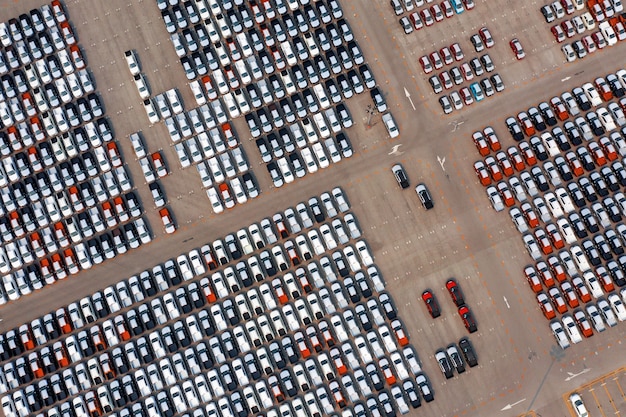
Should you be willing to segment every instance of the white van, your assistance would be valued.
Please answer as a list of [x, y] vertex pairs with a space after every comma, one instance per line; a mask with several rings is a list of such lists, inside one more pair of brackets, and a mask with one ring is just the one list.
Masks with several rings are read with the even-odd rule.
[[322, 108], [322, 109], [326, 109], [330, 107], [331, 105], [330, 101], [327, 96], [324, 87], [320, 84], [316, 84], [313, 89], [320, 104]]
[[294, 53], [291, 45], [289, 41], [285, 41], [280, 44], [280, 45], [286, 60], [289, 66], [293, 66], [297, 63], [297, 59]]

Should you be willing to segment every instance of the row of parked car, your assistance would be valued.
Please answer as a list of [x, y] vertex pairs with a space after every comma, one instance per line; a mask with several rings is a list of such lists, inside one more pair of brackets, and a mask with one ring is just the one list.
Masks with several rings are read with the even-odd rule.
[[[261, 341], [259, 333], [255, 331], [250, 334], [259, 337], [257, 344], [256, 339], [250, 339], [256, 348], [257, 362], [249, 354], [252, 344], [246, 340], [245, 332], [238, 334], [235, 328], [235, 335], [238, 345], [231, 344], [232, 336], [227, 332], [220, 336], [222, 348], [219, 339], [209, 341], [213, 358], [203, 342], [196, 347], [197, 357], [191, 348], [185, 351], [184, 360], [180, 353], [174, 355], [171, 362], [167, 359], [161, 360], [159, 364], [160, 370], [151, 371], [152, 365], [148, 367], [151, 384], [158, 384], [151, 389], [156, 390], [163, 386], [164, 381], [166, 386], [174, 383], [172, 368], [165, 365], [173, 363], [181, 379], [187, 379], [187, 370], [196, 375], [201, 372], [200, 362], [206, 370], [216, 363], [224, 363], [227, 353], [231, 358], [238, 353], [246, 354], [246, 365], [250, 373], [248, 375], [241, 359], [232, 361], [232, 368], [225, 364], [220, 367], [221, 379], [210, 371], [207, 375], [213, 384], [219, 384], [220, 390], [215, 386], [214, 394], [234, 389], [231, 371], [243, 385], [251, 377], [256, 380], [260, 377], [259, 367], [268, 375], [272, 370], [272, 365], [281, 369], [286, 366], [288, 358], [291, 363], [297, 362], [301, 355], [304, 360], [314, 351], [319, 351], [324, 344], [334, 346], [336, 340], [341, 343], [347, 363], [356, 370], [359, 360], [355, 354], [364, 355], [360, 360], [368, 367], [368, 374], [376, 376], [376, 368], [369, 369], [374, 360], [371, 351], [378, 357], [386, 379], [389, 384], [392, 377], [395, 383], [395, 374], [388, 368], [389, 363], [384, 361], [381, 343], [376, 337], [376, 333], [367, 333], [373, 344], [369, 349], [363, 337], [357, 338], [359, 348], [356, 352], [347, 339], [347, 332], [342, 326], [340, 317], [336, 315], [336, 320], [332, 320], [335, 332], [328, 327], [328, 323], [324, 321], [319, 322], [319, 336], [315, 335], [316, 326], [308, 326], [306, 335], [313, 338], [309, 345], [302, 339], [302, 332], [294, 335], [300, 353], [294, 349], [294, 341], [288, 336], [282, 340], [279, 346], [278, 342], [270, 343], [269, 348], [272, 353], [270, 356], [264, 347], [259, 348]], [[181, 321], [174, 324], [174, 332], [177, 338], [172, 338], [172, 331], [167, 328], [161, 331], [161, 337], [153, 332], [150, 336], [150, 345], [142, 337], [136, 343], [139, 355], [132, 349], [133, 343], [124, 345], [125, 355], [121, 349], [114, 349], [112, 358], [108, 353], [98, 355], [98, 359], [88, 359], [86, 368], [83, 363], [76, 366], [75, 372], [63, 371], [63, 379], [66, 392], [70, 395], [121, 375], [130, 369], [139, 367], [139, 357], [148, 365], [154, 359], [163, 358], [166, 354], [165, 348], [173, 352], [191, 345], [190, 336], [195, 343], [203, 338], [198, 322], [201, 324], [207, 336], [213, 335], [216, 327], [205, 327], [205, 321], [209, 320], [207, 310], [203, 310], [196, 316], [192, 315], [186, 318], [185, 322]], [[84, 331], [79, 333], [77, 339], [71, 336], [66, 339], [67, 350], [57, 342], [54, 348], [54, 354], [59, 367], [69, 366], [68, 357], [72, 362], [94, 354], [107, 347], [113, 347], [121, 341], [130, 339], [129, 324], [133, 335], [141, 334], [144, 330], [133, 327], [136, 319], [130, 318], [128, 322], [121, 316], [116, 316], [114, 325], [109, 319], [103, 323], [101, 329], [97, 326], [91, 328], [88, 333]], [[393, 340], [389, 338], [389, 329], [380, 322], [382, 340], [392, 356], [394, 367], [400, 379], [404, 380], [409, 378], [406, 365], [402, 364], [402, 359], [406, 360], [412, 371], [419, 377], [421, 369], [414, 351], [410, 348], [404, 348], [402, 357], [393, 346]], [[336, 371], [330, 369], [330, 360], [324, 352], [318, 357], [322, 372], [316, 372], [313, 360], [306, 361], [307, 370], [313, 383], [318, 387], [321, 383], [320, 373], [326, 378], [335, 379], [330, 376], [336, 372], [340, 375], [347, 373], [341, 354], [337, 348], [332, 348], [330, 354]], [[61, 310], [56, 312], [56, 318], [65, 324], [55, 328], [53, 316], [49, 315], [44, 318], [44, 323], [53, 323], [46, 326], [58, 335], [61, 331], [65, 333], [71, 331], [65, 313]], [[52, 366], [53, 371], [42, 369], [36, 357], [29, 358], [29, 366], [35, 366], [36, 378], [43, 376], [47, 372], [57, 371], [56, 365], [48, 359], [42, 361]], [[281, 373], [281, 381], [284, 385], [284, 392], [290, 396], [294, 395], [289, 388], [294, 386], [288, 371]], [[301, 368], [294, 367], [295, 374], [306, 392], [311, 383], [307, 379], [306, 374], [302, 376]], [[143, 371], [137, 371], [134, 375], [142, 395], [148, 395], [140, 386], [148, 380]], [[119, 301], [114, 298], [114, 292], [105, 290], [106, 303], [120, 310]], [[152, 308], [158, 323], [160, 315], [165, 315], [159, 299], [152, 301]], [[34, 377], [28, 373], [19, 374], [24, 369], [19, 358], [16, 363], [17, 373], [28, 379]], [[204, 298], [197, 294], [193, 303], [196, 308], [204, 303]], [[344, 377], [341, 381], [345, 381], [348, 392], [355, 386], [354, 382]], [[179, 301], [184, 300], [184, 289], [178, 289], [175, 296]], [[95, 305], [103, 305], [103, 294], [95, 293], [97, 299]], [[190, 312], [192, 308], [187, 300], [182, 305], [182, 311]], [[14, 377], [12, 366], [6, 365], [7, 375]], [[32, 335], [26, 334], [26, 345], [32, 345]], [[8, 386], [13, 387], [17, 381], [13, 379], [9, 379]], [[360, 330], [354, 327], [351, 334], [359, 334]], [[268, 343], [281, 334], [279, 329], [278, 333], [267, 341]], [[406, 345], [406, 339], [399, 339], [400, 345]], [[162, 300], [168, 305], [168, 294]], [[36, 333], [42, 333], [41, 327], [37, 327]], [[374, 386], [379, 390], [378, 384], [374, 378]], [[270, 375], [270, 386], [275, 386]], [[260, 327], [261, 330], [272, 331], [268, 328]], [[113, 404], [108, 397], [107, 405]], [[22, 391], [18, 391], [13, 396], [20, 395]], [[273, 365], [268, 361], [271, 357]], [[170, 309], [168, 314], [174, 313]], [[24, 390], [29, 391], [30, 386]], [[353, 319], [348, 319], [347, 324]], [[282, 401], [278, 396], [278, 402]]]
[[[313, 226], [314, 222], [323, 223], [327, 218], [331, 219], [350, 209], [340, 188], [336, 188], [330, 193], [324, 193], [319, 197], [312, 197], [307, 203], [303, 202], [298, 204], [295, 209], [289, 208], [283, 213], [278, 213], [271, 219], [267, 218], [244, 229], [216, 241], [211, 245], [204, 245], [201, 249], [190, 252], [188, 257], [183, 255], [176, 261], [172, 260], [165, 263], [164, 268], [159, 267], [154, 269], [153, 274], [160, 288], [169, 279], [175, 285], [180, 283], [183, 275], [187, 281], [195, 275], [204, 275], [207, 266], [212, 271], [253, 252], [275, 243], [280, 239], [289, 237]], [[311, 258], [311, 247], [316, 256], [326, 252], [325, 245], [330, 249], [335, 249], [338, 241], [342, 244], [347, 242], [346, 237], [347, 233], [353, 239], [357, 239], [362, 235], [352, 213], [346, 213], [344, 218], [347, 230], [339, 219], [332, 227], [322, 224], [320, 229], [321, 237], [317, 231], [309, 234], [309, 241], [298, 238], [296, 242], [303, 258], [307, 260]], [[135, 194], [129, 193], [124, 200], [119, 199], [119, 207], [116, 201], [116, 210], [120, 218], [124, 214], [137, 218], [141, 212], [131, 206], [130, 213], [125, 201], [132, 202]], [[256, 259], [249, 266], [257, 280], [261, 280], [264, 276]], [[277, 266], [269, 257], [271, 261], [263, 263], [275, 275]], [[150, 295], [154, 295], [155, 287], [148, 285], [149, 279], [144, 286]], [[324, 262], [324, 268], [329, 274], [332, 268]], [[381, 288], [382, 284], [376, 281], [376, 287]], [[146, 272], [143, 276], [150, 277], [150, 273]], [[294, 248], [293, 242], [288, 247]], [[3, 356], [0, 348], [0, 358]], [[163, 275], [166, 270], [167, 278]], [[336, 232], [341, 234], [335, 237]]]
[[[570, 314], [564, 314], [561, 319], [555, 318], [550, 323], [550, 327], [555, 338], [560, 347], [564, 349], [568, 348], [572, 344], [576, 344], [582, 341], [583, 337], [587, 338], [593, 335], [593, 328], [597, 332], [602, 332], [608, 327], [616, 326], [618, 322], [626, 320], [626, 308], [624, 302], [626, 302], [626, 293], [622, 289], [619, 295], [615, 292], [609, 294], [607, 298], [599, 298], [596, 303], [591, 302], [586, 304], [584, 309], [578, 309], [573, 311], [573, 316]], [[544, 300], [541, 305], [546, 317], [551, 316], [550, 309]]]
[[[472, 0], [465, 1], [461, 0], [445, 0], [440, 3], [436, 3], [419, 11], [412, 12], [409, 16], [400, 18], [399, 22], [406, 34], [410, 34], [415, 30], [419, 30], [426, 26], [432, 26], [435, 22], [440, 22], [446, 18], [450, 18], [457, 14], [463, 13], [466, 9], [470, 10], [474, 8], [474, 4]], [[391, 0], [390, 2], [397, 16], [403, 14], [404, 10], [410, 11], [414, 8], [412, 0]], [[401, 4], [404, 3], [404, 8]]]
[[[533, 110], [528, 113], [522, 112], [522, 120], [517, 120], [513, 117], [507, 118], [506, 123], [511, 134], [516, 141], [522, 140], [525, 134], [531, 136], [538, 130], [544, 130], [547, 126], [554, 126], [559, 121], [566, 121], [571, 116], [576, 117], [575, 121], [587, 141], [594, 135], [601, 136], [608, 130], [613, 130], [617, 127], [616, 123], [624, 123], [623, 113], [626, 103], [623, 98], [626, 86], [626, 70], [620, 70], [613, 74], [609, 74], [605, 77], [600, 77], [596, 79], [594, 84], [586, 82], [583, 86], [574, 88], [571, 93], [566, 91], [560, 96], [555, 96], [550, 101], [550, 105], [543, 101], [538, 107], [538, 111]], [[594, 107], [600, 107], [586, 118], [593, 120], [587, 122], [579, 116], [582, 112], [589, 111]], [[619, 104], [610, 101], [615, 98], [620, 98]], [[601, 107], [604, 100], [608, 103], [607, 108]]]
[[[474, 133], [473, 139], [479, 153], [487, 158], [474, 166], [483, 184], [489, 186], [493, 178], [497, 185], [488, 188], [488, 194], [496, 210], [512, 207], [509, 212], [514, 225], [523, 236], [524, 245], [536, 264], [527, 266], [523, 272], [544, 316], [551, 321], [550, 326], [559, 345], [564, 348], [591, 335], [617, 323], [616, 316], [626, 317], [626, 309], [620, 296], [615, 293], [617, 286], [626, 285], [626, 258], [623, 254], [626, 241], [626, 230], [620, 222], [615, 229], [611, 225], [621, 221], [626, 212], [626, 200], [620, 188], [626, 183], [626, 172], [619, 155], [626, 151], [623, 134], [624, 114], [619, 104], [612, 102], [601, 108], [602, 101], [624, 96], [624, 86], [620, 80], [621, 73], [597, 78], [594, 84], [589, 83], [519, 113], [506, 121], [513, 138], [520, 143], [504, 151], [492, 127]], [[582, 112], [591, 110], [592, 106], [597, 108], [586, 118], [579, 116]], [[523, 140], [524, 136], [530, 136], [529, 143]], [[570, 307], [574, 314], [567, 314]], [[556, 314], [564, 314], [559, 320]], [[512, 174], [519, 172], [519, 178]]]
[[[253, 403], [234, 401], [232, 404], [216, 398], [215, 401], [222, 405], [222, 411], [229, 406], [236, 410], [237, 404], [243, 404], [244, 411], [247, 405], [253, 413], [254, 408], [250, 404], [257, 404], [266, 398], [265, 393], [274, 393], [274, 400], [270, 400], [270, 407], [273, 401], [282, 402], [281, 398], [290, 398], [298, 393], [296, 382], [308, 381], [308, 386], [316, 384], [319, 404], [330, 407], [329, 410], [334, 408], [334, 404], [342, 408], [347, 406], [347, 400], [355, 401], [358, 408], [359, 393], [354, 388], [369, 387], [362, 394], [364, 397], [372, 394], [369, 380], [376, 390], [383, 390], [384, 386], [382, 381], [383, 376], [388, 384], [396, 382], [396, 376], [402, 380], [402, 392], [398, 383], [390, 388], [396, 402], [391, 402], [389, 396], [379, 395], [381, 403], [379, 404], [392, 410], [396, 408], [405, 413], [406, 397], [413, 407], [419, 406], [419, 394], [417, 392], [421, 390], [426, 401], [432, 400], [432, 394], [424, 375], [419, 373], [420, 368], [415, 352], [409, 348], [399, 350], [397, 347], [391, 347], [394, 339], [389, 339], [390, 329], [383, 324], [384, 320], [379, 311], [382, 309], [389, 320], [392, 320], [392, 327], [396, 332], [398, 343], [402, 346], [407, 344], [406, 334], [397, 320], [396, 312], [388, 296], [383, 293], [380, 294], [380, 303], [384, 307], [377, 307], [371, 311], [372, 316], [369, 318], [368, 313], [357, 309], [351, 314], [352, 311], [347, 305], [358, 301], [355, 297], [367, 297], [375, 287], [376, 291], [381, 291], [384, 287], [374, 266], [368, 268], [368, 276], [371, 277], [371, 284], [365, 275], [360, 278], [356, 274], [355, 277], [360, 282], [364, 283], [356, 293], [352, 293], [348, 279], [344, 280], [345, 289], [340, 284], [338, 288], [341, 292], [332, 290], [333, 296], [327, 289], [324, 298], [327, 301], [316, 300], [313, 292], [307, 296], [305, 304], [304, 299], [297, 295], [301, 294], [302, 297], [309, 291], [314, 291], [311, 284], [306, 284], [307, 280], [300, 277], [297, 282], [290, 284], [286, 281], [293, 280], [293, 277], [288, 279], [287, 275], [277, 281], [274, 279], [271, 289], [265, 296], [266, 292], [262, 291], [248, 300], [249, 306], [246, 309], [245, 305], [247, 300], [244, 298], [242, 303], [235, 300], [237, 304], [231, 302], [230, 307], [226, 298], [222, 304], [223, 314], [213, 315], [214, 311], [221, 307], [214, 304], [210, 311], [205, 310], [196, 316], [188, 316], [184, 321], [173, 325], [178, 330], [161, 330], [160, 339], [153, 338], [156, 348], [153, 347], [152, 341], [149, 344], [145, 338], [138, 339], [137, 344], [126, 344], [124, 352], [120, 349], [112, 352], [112, 356], [101, 354], [96, 361], [95, 357], [87, 362], [88, 366], [77, 365], [73, 373], [64, 371], [62, 378], [52, 376], [49, 383], [40, 383], [49, 399], [52, 385], [52, 391], [60, 391], [62, 396], [86, 389], [82, 384], [98, 384], [98, 381], [111, 381], [108, 386], [110, 390], [98, 388], [93, 394], [85, 393], [84, 399], [72, 400], [72, 407], [81, 407], [81, 401], [84, 407], [93, 407], [94, 410], [99, 409], [111, 411], [116, 405], [120, 407], [144, 395], [149, 395], [151, 389], [156, 390], [151, 384], [157, 384], [156, 387], [167, 386], [174, 383], [170, 376], [176, 373], [180, 378], [188, 379], [189, 372], [199, 376], [193, 381], [200, 382], [200, 364], [207, 369], [213, 353], [213, 362], [232, 355], [232, 350], [237, 348], [231, 343], [224, 343], [238, 337], [234, 329], [230, 337], [226, 336], [216, 339], [217, 344], [211, 344], [211, 354], [204, 343], [197, 345], [194, 350], [188, 349], [184, 357], [179, 353], [171, 357], [171, 360], [164, 357], [161, 360], [158, 367], [151, 371], [151, 366], [148, 367], [148, 376], [142, 371], [136, 371], [131, 380], [124, 376], [115, 381], [112, 380], [120, 373], [119, 369], [129, 369], [136, 360], [138, 365], [142, 362], [138, 359], [143, 353], [137, 354], [135, 349], [140, 349], [139, 352], [147, 351], [149, 355], [167, 355], [166, 350], [179, 350], [201, 340], [203, 332], [209, 331], [212, 335], [217, 329], [236, 324], [233, 320], [244, 320], [247, 318], [261, 314], [259, 317], [266, 316], [262, 313], [270, 309], [269, 316], [274, 315], [270, 307], [287, 302], [286, 306], [276, 311], [287, 312], [291, 310], [291, 313], [283, 315], [279, 321], [272, 320], [269, 326], [284, 322], [282, 327], [268, 327], [270, 333], [258, 333], [259, 343], [252, 342], [258, 340], [252, 337], [247, 343], [239, 341], [237, 345], [240, 350], [261, 343], [261, 334], [272, 349], [278, 346], [278, 351], [273, 350], [271, 355], [262, 348], [256, 350], [257, 358], [249, 352], [244, 356], [245, 366], [242, 360], [235, 357], [230, 366], [227, 364], [220, 366], [219, 374], [217, 369], [206, 373], [211, 383], [207, 385], [218, 390], [220, 386], [225, 392], [234, 388], [229, 381], [233, 381], [233, 376], [237, 375], [237, 380], [241, 382], [244, 378], [259, 378], [261, 367], [266, 373], [270, 373], [265, 391], [258, 382], [253, 386], [261, 387], [261, 392], [252, 391], [252, 395], [246, 395], [246, 400]], [[209, 270], [216, 268], [218, 263], [228, 263], [228, 258], [240, 258], [242, 252], [253, 252], [252, 242], [258, 248], [264, 242], [258, 228], [250, 231], [251, 236], [257, 236], [251, 240], [238, 231], [236, 241], [226, 237], [227, 246], [220, 242], [213, 245], [214, 253], [210, 249], [201, 249], [205, 256], [196, 251], [187, 258], [166, 262], [165, 271], [159, 266], [160, 274], [154, 273], [154, 282], [149, 273], [141, 274], [140, 278], [130, 278], [128, 285], [121, 283], [116, 286], [116, 290], [111, 287], [94, 295], [91, 300], [80, 300], [81, 307], [76, 304], [68, 306], [69, 316], [73, 326], [78, 328], [79, 323], [82, 328], [84, 322], [106, 319], [108, 315], [132, 304], [132, 299], [138, 302], [167, 288], [167, 283], [159, 282], [158, 275], [162, 280], [171, 269], [173, 276], [177, 277], [177, 283], [193, 278], [192, 268], [194, 273], [204, 273], [208, 265]], [[99, 345], [101, 349], [143, 332], [145, 327], [139, 322], [146, 323], [146, 326], [156, 327], [163, 319], [163, 314], [175, 314], [175, 311], [182, 315], [192, 311], [194, 308], [198, 308], [206, 302], [216, 302], [217, 296], [224, 297], [220, 286], [215, 284], [212, 277], [201, 280], [199, 286], [196, 282], [153, 300], [147, 314], [143, 312], [140, 315], [138, 310], [133, 319], [126, 317], [126, 323], [121, 318], [113, 318], [112, 324], [110, 319], [95, 327], [92, 326], [87, 334], [80, 333], [75, 342], [80, 346], [86, 345], [95, 355]], [[344, 320], [349, 324], [347, 328], [329, 326], [324, 334], [322, 328], [323, 320], [316, 325], [311, 324], [309, 328], [316, 329], [320, 332], [314, 338], [312, 333], [305, 330], [307, 337], [313, 337], [307, 346], [306, 338], [303, 345], [297, 345], [300, 347], [307, 347], [299, 352], [302, 355], [315, 350], [318, 342], [320, 346], [337, 342], [330, 342], [336, 340], [343, 343], [340, 350], [338, 348], [331, 348], [329, 354], [321, 353], [316, 361], [312, 359], [305, 362], [306, 368], [293, 366], [293, 373], [278, 371], [287, 365], [287, 360], [292, 361], [292, 355], [299, 355], [290, 337], [283, 338], [279, 346], [277, 338], [280, 336], [280, 329], [286, 329], [290, 324], [288, 317], [292, 315], [301, 319], [304, 324], [306, 319], [313, 321], [319, 318], [321, 311], [317, 306], [321, 306], [323, 301], [324, 308], [332, 309], [333, 312], [344, 306]], [[297, 218], [300, 218], [303, 228], [310, 224], [312, 227], [313, 219], [320, 220], [320, 216], [324, 216], [315, 200], [312, 201], [312, 214], [307, 213], [306, 206], [297, 208], [297, 212], [289, 208], [284, 214], [288, 220], [283, 224], [282, 215], [274, 216], [273, 220], [277, 230], [265, 236], [277, 240], [278, 236], [287, 237], [290, 231], [294, 233], [300, 227]], [[187, 385], [184, 389], [171, 388], [169, 393], [171, 397], [169, 407], [175, 407], [180, 413], [194, 407], [201, 393], [206, 393], [207, 383], [199, 387], [190, 384], [191, 389]], [[359, 326], [371, 326], [372, 320], [382, 326], [380, 336], [376, 337], [378, 332], [370, 330], [367, 339], [361, 337], [363, 343], [359, 344], [358, 351], [347, 340], [347, 330], [354, 335], [362, 334]], [[39, 401], [33, 389], [18, 390], [9, 399], [14, 402], [21, 402], [23, 397], [30, 406], [32, 399], [27, 397], [34, 395], [34, 402]], [[319, 390], [323, 383], [320, 375], [330, 378], [328, 371], [342, 377], [340, 385], [330, 381], [330, 395], [327, 389]], [[241, 276], [233, 272], [232, 276], [241, 278], [231, 283], [228, 279], [230, 291], [236, 291], [247, 284]], [[365, 367], [367, 374], [359, 367], [359, 358], [354, 354], [369, 354], [366, 358], [370, 358], [373, 352], [378, 359], [369, 359]], [[383, 343], [386, 350], [393, 350], [390, 354], [401, 362], [394, 361], [390, 364], [388, 359], [378, 355], [384, 355]], [[53, 324], [51, 337], [70, 330], [66, 325], [60, 324], [55, 334]], [[417, 374], [417, 383], [406, 373], [409, 368], [401, 363], [404, 358], [412, 371]], [[297, 315], [293, 314], [293, 310], [286, 307], [291, 305], [287, 297], [299, 297], [293, 300]], [[352, 236], [360, 235], [359, 229], [350, 228]], [[268, 295], [271, 297], [272, 291], [276, 294], [273, 303], [267, 298]], [[329, 196], [321, 196], [327, 208]], [[352, 367], [354, 378], [349, 374], [346, 365]], [[273, 328], [277, 332], [271, 339], [267, 335], [270, 334]], [[378, 407], [377, 396], [373, 401], [372, 407]], [[259, 302], [270, 303], [264, 310]], [[304, 313], [298, 306], [304, 307], [304, 312], [308, 306], [310, 312]], [[53, 320], [52, 317], [44, 317], [44, 323]], [[210, 324], [207, 327], [203, 323], [201, 332], [198, 322]], [[345, 200], [338, 201], [340, 207], [344, 207]], [[319, 285], [313, 275], [311, 283]], [[60, 317], [63, 323], [63, 314], [56, 314], [58, 320]], [[164, 407], [168, 404], [166, 399], [158, 404], [163, 404]], [[15, 335], [6, 335], [15, 342]], [[288, 251], [288, 241], [282, 245]], [[180, 347], [178, 341], [188, 345]], [[11, 410], [6, 398], [3, 401]], [[300, 255], [306, 259], [306, 251]], [[281, 268], [280, 261], [277, 259], [277, 266]], [[393, 353], [402, 352], [403, 357]], [[125, 358], [123, 352], [132, 356]], [[262, 230], [267, 231], [262, 221]], [[293, 288], [297, 288], [298, 293], [294, 294]], [[337, 297], [337, 301], [332, 301], [332, 296]], [[254, 322], [248, 321], [247, 328]], [[265, 325], [257, 327], [260, 329], [265, 329]], [[242, 333], [245, 339], [247, 329]], [[37, 339], [26, 337], [27, 341]], [[130, 392], [135, 392], [134, 396], [129, 396]], [[290, 257], [291, 262], [295, 263], [294, 258]], [[241, 396], [229, 398], [241, 399]], [[249, 390], [244, 391], [244, 394], [249, 394]], [[41, 330], [33, 331], [41, 334]], [[302, 390], [308, 389], [300, 385]], [[219, 396], [214, 390], [213, 395]], [[341, 241], [341, 235], [336, 236]], [[331, 323], [337, 322], [331, 318]], [[196, 335], [197, 329], [201, 335]], [[129, 387], [122, 392], [123, 387]], [[78, 350], [72, 351], [77, 355]], [[164, 306], [171, 306], [172, 310]], [[152, 310], [154, 316], [149, 315]], [[87, 340], [81, 344], [80, 340]], [[273, 373], [272, 369], [279, 369]], [[79, 315], [83, 312], [84, 318]], [[68, 407], [64, 404], [59, 407]], [[235, 242], [240, 242], [240, 247]], [[285, 225], [289, 225], [289, 231]], [[181, 271], [177, 274], [173, 271]], [[320, 288], [320, 296], [323, 296]], [[363, 330], [371, 327], [363, 327]], [[367, 343], [373, 343], [371, 347]], [[219, 349], [217, 353], [213, 349]], [[151, 404], [149, 400], [146, 405]], [[253, 294], [249, 291], [246, 294]], [[200, 256], [204, 257], [204, 262]], [[237, 369], [242, 370], [242, 374]], [[137, 326], [141, 326], [141, 330]]]
[[[590, 35], [585, 36], [580, 40], [575, 41], [570, 44], [564, 44], [561, 48], [565, 56], [567, 62], [571, 62], [583, 58], [599, 49], [603, 49], [608, 46], [614, 46], [618, 41], [626, 38], [626, 30], [623, 26], [619, 28], [621, 31], [618, 36], [612, 26], [607, 22], [601, 22], [598, 27], [600, 30]], [[563, 36], [557, 31], [553, 31], [558, 42], [564, 40]]]

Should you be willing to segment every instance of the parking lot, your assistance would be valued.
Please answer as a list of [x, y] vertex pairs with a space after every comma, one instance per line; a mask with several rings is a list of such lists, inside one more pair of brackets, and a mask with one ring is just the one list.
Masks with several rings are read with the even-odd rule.
[[[198, 104], [157, 8], [143, 2], [86, 6], [76, 2], [67, 4], [71, 20], [110, 119], [138, 197], [155, 238], [149, 244], [79, 274], [80, 279], [68, 279], [23, 298], [3, 307], [1, 328], [5, 332], [46, 313], [145, 270], [180, 253], [188, 253], [201, 243], [225, 236], [257, 220], [339, 185], [345, 193], [411, 339], [420, 336], [416, 346], [423, 370], [428, 376], [437, 399], [429, 405], [437, 415], [451, 415], [468, 411], [480, 415], [509, 410], [512, 416], [528, 408], [545, 371], [552, 369], [546, 381], [563, 382], [558, 373], [573, 371], [582, 359], [593, 369], [578, 379], [605, 373], [610, 365], [602, 361], [604, 347], [621, 340], [620, 325], [566, 351], [567, 359], [550, 368], [550, 346], [555, 343], [521, 273], [529, 259], [508, 216], [495, 214], [471, 166], [478, 157], [470, 135], [492, 124], [506, 149], [516, 143], [506, 133], [505, 119], [546, 99], [624, 67], [611, 52], [599, 51], [584, 58], [584, 68], [577, 62], [563, 66], [563, 55], [538, 10], [543, 4], [529, 2], [512, 11], [508, 5], [477, 2], [476, 9], [405, 36], [387, 1], [378, 2], [367, 8], [361, 3], [341, 2], [344, 15], [400, 129], [399, 140], [390, 142], [379, 114], [371, 114], [371, 96], [356, 94], [345, 102], [354, 124], [346, 130], [355, 155], [314, 174], [307, 173], [292, 184], [276, 186], [248, 132], [249, 127], [242, 116], [230, 122], [260, 190], [258, 197], [215, 216], [207, 206], [207, 194], [200, 169], [183, 168], [165, 122], [150, 123], [123, 56], [124, 50], [136, 50], [156, 108], [156, 97], [175, 87], [187, 112]], [[489, 53], [507, 89], [482, 102], [445, 117], [419, 64], [419, 57], [457, 42], [466, 53], [471, 49], [470, 36], [487, 25], [496, 42]], [[470, 336], [481, 365], [446, 381], [435, 359], [435, 352], [468, 334], [444, 284], [452, 277], [456, 278], [476, 319], [479, 330]], [[157, 151], [165, 161], [168, 174], [151, 182], [139, 162], [133, 162], [132, 142], [123, 138], [140, 131], [149, 159]], [[435, 210], [424, 211], [412, 190], [399, 191], [389, 169], [397, 161], [406, 167], [411, 184], [426, 183], [435, 199]], [[165, 238], [148, 183], [159, 183], [178, 228], [175, 233]], [[546, 384], [531, 405], [541, 414], [555, 407], [563, 411], [558, 384]], [[433, 320], [420, 297], [429, 288], [440, 301], [443, 315]], [[518, 63], [508, 43], [517, 35], [528, 56]], [[519, 363], [518, 371], [511, 372], [510, 363]], [[7, 16], [5, 20], [28, 10], [20, 10]]]
[[[623, 387], [626, 382], [625, 378], [624, 369], [620, 368], [606, 375], [604, 375], [580, 387], [576, 388], [575, 392], [579, 394], [590, 413], [605, 416], [619, 414], [624, 412], [624, 392]], [[564, 395], [564, 399], [572, 416], [576, 415], [571, 404], [568, 400], [568, 395]]]

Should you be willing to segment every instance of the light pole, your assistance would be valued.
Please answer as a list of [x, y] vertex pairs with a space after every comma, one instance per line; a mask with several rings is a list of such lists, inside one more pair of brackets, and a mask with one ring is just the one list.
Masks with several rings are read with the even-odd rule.
[[553, 345], [550, 351], [551, 361], [541, 381], [539, 386], [526, 411], [526, 414], [531, 410], [537, 397], [541, 391], [542, 387], [546, 380], [551, 369], [555, 362], [558, 362], [565, 357], [566, 353], [563, 349], [555, 345]]
[[367, 108], [366, 110], [368, 115], [367, 124], [367, 128], [371, 128], [371, 119], [373, 115], [377, 114], [377, 110], [374, 106], [370, 104]]

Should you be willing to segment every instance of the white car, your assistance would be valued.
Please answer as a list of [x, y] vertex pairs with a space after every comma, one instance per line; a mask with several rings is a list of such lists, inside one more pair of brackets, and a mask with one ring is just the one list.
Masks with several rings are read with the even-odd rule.
[[139, 64], [136, 53], [132, 50], [127, 50], [129, 51], [125, 51], [125, 58], [131, 74], [132, 75], [134, 76], [139, 74], [141, 70]]
[[142, 74], [138, 74], [134, 76], [134, 81], [137, 89], [141, 98], [141, 99], [145, 100], [146, 99], [150, 96], [150, 92], [147, 86], [147, 84], [145, 78]]
[[587, 417], [590, 415], [589, 414], [582, 400], [581, 396], [577, 393], [573, 393], [569, 396], [569, 400], [577, 416], [578, 417]]
[[563, 326], [559, 320], [555, 320], [550, 323], [550, 327], [557, 342], [562, 349], [566, 349], [571, 345], [565, 333]]
[[214, 213], [218, 214], [224, 211], [224, 208], [220, 198], [217, 191], [214, 187], [209, 187], [206, 192], [212, 206]]
[[582, 341], [581, 335], [573, 318], [569, 315], [564, 315], [562, 318], [562, 322], [565, 329], [572, 343], [576, 344]]
[[363, 265], [368, 266], [370, 266], [374, 264], [373, 259], [365, 242], [364, 241], [360, 241], [355, 244], [355, 246], [363, 264]]
[[500, 195], [496, 188], [497, 187], [491, 186], [486, 189], [486, 191], [493, 207], [495, 211], [499, 212], [503, 210], [504, 210], [504, 204]]
[[390, 113], [386, 113], [382, 115], [382, 119], [383, 123], [384, 123], [389, 135], [391, 138], [395, 138], [399, 136], [399, 130], [395, 122], [395, 121]]

